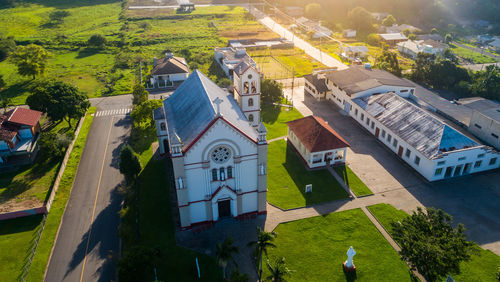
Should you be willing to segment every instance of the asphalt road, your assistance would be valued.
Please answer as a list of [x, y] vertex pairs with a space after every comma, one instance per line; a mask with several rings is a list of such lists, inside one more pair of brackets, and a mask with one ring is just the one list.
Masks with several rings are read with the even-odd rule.
[[118, 158], [121, 146], [130, 135], [131, 121], [129, 116], [116, 114], [123, 111], [118, 110], [131, 107], [131, 95], [93, 99], [92, 104], [98, 107], [97, 112], [107, 113], [95, 117], [91, 127], [68, 203], [48, 266], [45, 281], [109, 281], [116, 280], [115, 262], [119, 254], [119, 240], [117, 232], [120, 219], [118, 213], [121, 207], [122, 197], [117, 193], [117, 189], [123, 182], [123, 178], [118, 169]]

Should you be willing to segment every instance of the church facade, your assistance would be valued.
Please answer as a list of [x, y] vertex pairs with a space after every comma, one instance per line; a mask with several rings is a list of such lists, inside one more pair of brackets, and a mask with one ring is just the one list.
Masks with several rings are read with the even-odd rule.
[[[240, 69], [238, 74], [239, 82], [235, 81], [235, 97], [218, 86], [198, 70], [194, 71], [188, 78], [171, 96], [164, 100], [163, 107], [154, 110], [154, 116], [161, 153], [166, 153], [171, 155], [181, 228], [186, 229], [198, 224], [212, 223], [224, 217], [234, 217], [239, 218], [251, 215], [266, 213], [267, 188], [267, 152], [266, 129], [260, 121], [260, 74], [254, 67]], [[242, 87], [246, 85], [255, 85], [255, 91], [249, 90], [247, 95], [240, 95], [236, 93], [247, 93]]]

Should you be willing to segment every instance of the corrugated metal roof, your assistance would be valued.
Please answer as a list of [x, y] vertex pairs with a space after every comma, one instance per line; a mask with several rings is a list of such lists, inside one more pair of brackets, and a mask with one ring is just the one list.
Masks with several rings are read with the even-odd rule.
[[394, 93], [385, 93], [352, 100], [366, 111], [373, 117], [425, 156], [430, 159], [437, 157], [441, 154], [446, 152], [473, 147], [482, 146], [454, 129], [445, 124], [429, 113]]
[[218, 98], [222, 101], [220, 105], [220, 112], [223, 118], [239, 129], [249, 137], [257, 141], [257, 132], [250, 124], [231, 94], [223, 90], [202, 73], [196, 69], [181, 86], [169, 97], [164, 102], [164, 107], [166, 115], [168, 129], [170, 138], [177, 136], [186, 147], [217, 117], [217, 105], [212, 102]]

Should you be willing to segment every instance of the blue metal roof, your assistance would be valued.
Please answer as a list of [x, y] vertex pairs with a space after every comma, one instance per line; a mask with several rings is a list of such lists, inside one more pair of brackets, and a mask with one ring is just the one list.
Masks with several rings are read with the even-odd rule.
[[251, 138], [257, 141], [257, 131], [250, 124], [231, 94], [223, 90], [197, 69], [181, 85], [175, 92], [164, 101], [164, 106], [169, 134], [170, 139], [178, 137], [185, 147], [190, 144], [217, 116], [217, 106], [212, 102], [217, 98], [221, 99], [220, 110], [220, 114], [229, 122], [235, 126]]

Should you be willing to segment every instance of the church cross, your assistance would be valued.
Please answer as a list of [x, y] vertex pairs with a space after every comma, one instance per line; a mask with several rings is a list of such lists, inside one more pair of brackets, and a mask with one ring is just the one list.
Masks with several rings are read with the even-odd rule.
[[220, 104], [224, 101], [218, 97], [214, 100], [213, 99], [213, 103], [216, 104], [217, 108], [217, 115], [220, 115]]

